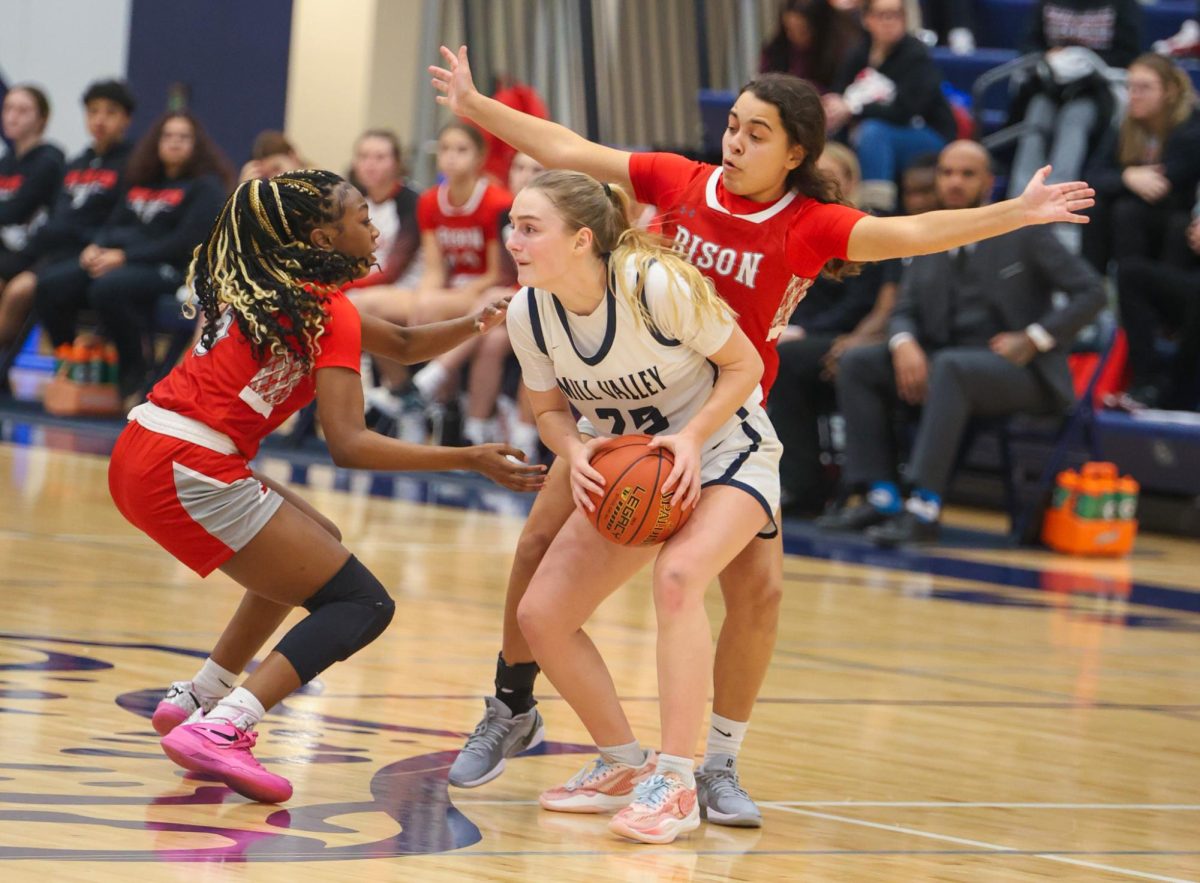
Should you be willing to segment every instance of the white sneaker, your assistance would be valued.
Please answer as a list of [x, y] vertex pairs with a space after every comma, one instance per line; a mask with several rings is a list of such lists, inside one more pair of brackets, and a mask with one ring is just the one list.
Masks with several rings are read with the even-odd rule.
[[191, 681], [173, 683], [162, 700], [158, 703], [152, 718], [152, 726], [159, 735], [165, 736], [178, 726], [193, 719], [197, 719], [212, 710], [218, 703], [219, 699], [201, 699]]
[[1152, 48], [1158, 54], [1175, 57], [1184, 57], [1197, 55], [1200, 50], [1200, 23], [1190, 19], [1184, 21], [1179, 32], [1164, 40], [1154, 41]]
[[952, 53], [956, 55], [968, 55], [974, 52], [976, 47], [975, 39], [970, 29], [963, 27], [959, 27], [950, 30], [947, 35], [947, 40], [948, 46]]

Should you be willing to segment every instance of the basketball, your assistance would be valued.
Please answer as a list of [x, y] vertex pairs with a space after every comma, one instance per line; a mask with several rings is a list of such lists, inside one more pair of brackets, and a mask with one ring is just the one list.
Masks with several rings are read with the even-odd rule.
[[670, 474], [674, 464], [673, 453], [669, 449], [647, 447], [652, 437], [647, 435], [626, 435], [612, 438], [599, 447], [589, 463], [604, 477], [603, 495], [599, 499], [592, 495], [596, 508], [591, 517], [596, 528], [605, 539], [622, 546], [646, 546], [662, 543], [684, 524], [691, 511], [672, 506], [673, 493], [665, 494], [660, 490]]

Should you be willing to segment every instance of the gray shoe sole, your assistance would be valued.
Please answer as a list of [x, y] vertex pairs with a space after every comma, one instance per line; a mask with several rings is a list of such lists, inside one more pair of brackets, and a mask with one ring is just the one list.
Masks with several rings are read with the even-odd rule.
[[[456, 780], [454, 776], [449, 776], [449, 784], [458, 788], [467, 789], [480, 786], [498, 777], [505, 769], [505, 757], [501, 759], [497, 764], [481, 776], [469, 781]], [[541, 745], [545, 738], [545, 728], [543, 723], [537, 730], [528, 744], [517, 755]]]
[[700, 809], [701, 817], [711, 823], [730, 827], [757, 828], [762, 826], [762, 815], [738, 814], [726, 814], [713, 811], [701, 804]]

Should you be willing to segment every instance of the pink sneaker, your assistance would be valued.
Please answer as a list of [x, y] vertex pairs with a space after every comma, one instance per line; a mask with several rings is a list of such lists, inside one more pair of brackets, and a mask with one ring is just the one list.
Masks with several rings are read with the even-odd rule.
[[548, 811], [582, 813], [605, 813], [625, 807], [632, 798], [636, 783], [653, 774], [657, 761], [656, 752], [650, 751], [644, 764], [638, 768], [622, 764], [609, 764], [602, 758], [597, 758], [582, 769], [564, 785], [544, 791], [539, 798], [540, 805]]
[[216, 706], [217, 700], [204, 701], [198, 696], [191, 681], [173, 683], [162, 700], [158, 703], [152, 718], [152, 726], [159, 735], [165, 736], [176, 727], [186, 721], [198, 710], [206, 713]]
[[190, 771], [214, 775], [239, 794], [258, 802], [275, 803], [286, 801], [292, 796], [293, 790], [289, 780], [265, 770], [253, 756], [250, 750], [258, 739], [256, 732], [240, 730], [229, 722], [200, 720], [194, 723], [179, 725], [160, 741], [163, 750], [176, 764]]
[[678, 776], [672, 773], [653, 775], [641, 781], [634, 790], [633, 800], [613, 817], [609, 826], [614, 833], [639, 842], [654, 844], [672, 843], [679, 835], [697, 829], [701, 823], [696, 788], [688, 788]]

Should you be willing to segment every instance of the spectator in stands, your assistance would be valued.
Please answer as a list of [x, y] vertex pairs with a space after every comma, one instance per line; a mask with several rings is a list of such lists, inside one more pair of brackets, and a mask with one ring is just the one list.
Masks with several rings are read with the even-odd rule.
[[[505, 325], [499, 325], [492, 333], [469, 341], [434, 360], [430, 369], [437, 376], [456, 376], [468, 365], [466, 414], [463, 423], [463, 438], [470, 443], [505, 440], [524, 451], [529, 463], [537, 462], [539, 449], [537, 427], [523, 384], [518, 384], [518, 405], [509, 416], [508, 439], [499, 436], [498, 405], [506, 364], [513, 352]], [[514, 197], [545, 168], [527, 154], [519, 152], [514, 155], [507, 180], [508, 192]], [[500, 271], [496, 286], [485, 292], [482, 298], [491, 302], [517, 293], [517, 269], [511, 254], [504, 248], [501, 252]], [[505, 244], [513, 230], [507, 209], [498, 219], [500, 243]]]
[[39, 275], [34, 305], [39, 319], [55, 346], [73, 341], [79, 309], [89, 306], [98, 313], [103, 331], [118, 349], [121, 395], [127, 398], [141, 392], [147, 369], [143, 340], [156, 302], [162, 294], [173, 294], [184, 281], [184, 273], [195, 249], [208, 232], [233, 181], [233, 169], [191, 113], [176, 110], [161, 116], [135, 146], [126, 166], [126, 187], [123, 199], [78, 257], [47, 266]]
[[898, 176], [916, 155], [938, 150], [956, 134], [954, 114], [941, 90], [941, 74], [923, 43], [905, 30], [903, 0], [866, 0], [863, 5], [863, 21], [869, 35], [850, 55], [835, 83], [835, 91], [823, 97], [829, 131], [836, 132], [850, 124], [850, 139], [857, 149], [863, 172], [863, 208], [884, 212], [895, 211]]
[[305, 167], [305, 163], [284, 133], [276, 130], [263, 130], [256, 137], [251, 150], [251, 158], [242, 168], [239, 175], [239, 183], [253, 178], [270, 177]]
[[[482, 173], [485, 142], [477, 128], [457, 120], [444, 126], [439, 134], [437, 164], [446, 181], [420, 194], [417, 207], [417, 220], [421, 238], [420, 277], [414, 289], [382, 288], [376, 298], [389, 297], [388, 312], [379, 314], [398, 324], [423, 324], [465, 315], [488, 289], [500, 282], [502, 262], [500, 240], [501, 218], [512, 203], [508, 191], [491, 183]], [[434, 421], [442, 420], [459, 378], [439, 360], [431, 362], [413, 378], [416, 398], [430, 408]], [[370, 404], [389, 418], [403, 406], [407, 377], [382, 364], [390, 399], [380, 394], [371, 397]]]
[[31, 264], [34, 258], [25, 251], [29, 238], [38, 225], [43, 222], [55, 195], [63, 174], [64, 158], [61, 150], [42, 139], [50, 114], [49, 102], [43, 90], [29, 84], [20, 84], [9, 89], [4, 99], [0, 119], [5, 137], [12, 147], [0, 160], [0, 293], [8, 282]]
[[[861, 273], [837, 281], [822, 276], [813, 283], [779, 337], [780, 373], [770, 401], [769, 412], [785, 451], [780, 465], [783, 514], [806, 517], [821, 512], [832, 488], [820, 460], [819, 416], [835, 410], [833, 384], [839, 359], [849, 349], [882, 340], [895, 297], [900, 261], [865, 264]], [[859, 168], [856, 156], [843, 144], [829, 142], [817, 165], [836, 180], [843, 195], [851, 200], [858, 189]]]
[[[423, 266], [420, 258], [421, 234], [416, 218], [416, 202], [421, 195], [404, 183], [404, 167], [400, 142], [395, 133], [385, 128], [369, 128], [354, 144], [354, 159], [350, 164], [349, 180], [366, 198], [372, 221], [380, 233], [376, 244], [376, 265], [366, 276], [347, 285], [347, 294], [360, 313], [402, 325], [408, 323], [413, 291], [420, 283]], [[366, 391], [367, 425], [387, 435], [401, 412], [401, 391], [408, 382], [408, 366], [373, 355], [381, 384]], [[424, 441], [424, 434], [408, 440]]]
[[[364, 194], [372, 221], [380, 232], [376, 250], [377, 265], [369, 275], [351, 284], [352, 290], [378, 286], [396, 286], [402, 289], [413, 289], [420, 280], [422, 265], [419, 259], [420, 237], [417, 221], [418, 192], [405, 184], [401, 145], [395, 133], [386, 129], [369, 129], [357, 139], [349, 180]], [[360, 300], [352, 297], [358, 307], [376, 315], [384, 315], [371, 309], [377, 302], [369, 299]], [[388, 293], [381, 291], [378, 296], [386, 298]]]
[[[507, 190], [490, 183], [482, 174], [485, 142], [476, 127], [459, 121], [445, 125], [439, 135], [437, 165], [446, 181], [422, 193], [418, 207], [424, 258], [424, 274], [412, 308], [411, 321], [438, 321], [467, 313], [487, 290], [502, 280], [501, 218], [511, 206], [512, 198]], [[435, 406], [447, 401], [458, 380], [440, 361], [432, 361], [412, 379], [422, 399]]]
[[[1009, 115], [1024, 122], [1030, 129], [1019, 140], [1010, 175], [1009, 196], [1021, 193], [1020, 180], [1048, 163], [1053, 167], [1049, 180], [1058, 182], [1078, 179], [1096, 138], [1104, 131], [1113, 112], [1113, 96], [1102, 66], [1124, 69], [1139, 52], [1142, 17], [1137, 0], [1037, 0], [1025, 51], [1044, 54], [1036, 74], [1022, 85]], [[1096, 56], [1103, 65], [1098, 69], [1094, 62]]]
[[[419, 193], [405, 184], [401, 145], [395, 133], [386, 129], [369, 129], [356, 140], [349, 179], [365, 196], [372, 221], [380, 232], [376, 245], [376, 265], [366, 277], [349, 284], [346, 292], [361, 314], [378, 317], [397, 324], [406, 324], [410, 317], [412, 293], [418, 286], [424, 268], [420, 255], [420, 233], [416, 210]], [[366, 392], [368, 425], [387, 435], [403, 409], [401, 394], [409, 379], [408, 366], [376, 356], [373, 361], [381, 383]], [[424, 441], [423, 437], [408, 440]]]
[[901, 207], [904, 215], [915, 215], [936, 209], [938, 205], [936, 184], [938, 155], [933, 152], [917, 157], [901, 175]]
[[[1128, 397], [1134, 405], [1194, 410], [1199, 406], [1197, 385], [1200, 381], [1200, 203], [1196, 204], [1191, 221], [1186, 226], [1176, 225], [1167, 230], [1163, 257], [1157, 261], [1139, 255], [1118, 261], [1118, 293], [1122, 325], [1127, 335], [1129, 363], [1132, 375]], [[1176, 351], [1168, 364], [1161, 364], [1154, 342], [1159, 332], [1167, 332], [1175, 339]]]
[[1160, 258], [1168, 227], [1183, 230], [1200, 182], [1200, 117], [1191, 80], [1174, 62], [1151, 52], [1138, 57], [1128, 68], [1128, 107], [1119, 129], [1106, 138], [1086, 176], [1097, 193], [1097, 204], [1093, 211], [1093, 223], [1084, 231], [1085, 253], [1103, 273], [1110, 257], [1119, 261], [1131, 258]]
[[976, 42], [973, 31], [973, 13], [971, 0], [921, 0], [923, 25], [936, 35], [939, 42], [945, 45], [956, 55], [968, 55], [975, 51]]
[[[934, 541], [938, 537], [941, 503], [967, 422], [973, 416], [1001, 416], [1016, 413], [1060, 413], [1074, 400], [1066, 356], [1075, 335], [1104, 305], [1102, 279], [1082, 258], [1069, 254], [1056, 237], [1032, 230], [1021, 230], [957, 250], [914, 258], [904, 271], [886, 342], [845, 352], [836, 379], [838, 405], [846, 421], [846, 455], [843, 479], [850, 486], [867, 491], [864, 502], [820, 518], [817, 524], [832, 530], [867, 531], [872, 540], [885, 545]], [[939, 156], [938, 195], [943, 209], [978, 206], [987, 200], [993, 185], [989, 154], [978, 142], [954, 141]], [[905, 476], [911, 491], [906, 501], [897, 480], [895, 447], [891, 442], [891, 411], [898, 404], [923, 406]], [[1067, 305], [1056, 309], [1051, 296], [1059, 289], [1067, 294]]]
[[764, 46], [761, 53], [760, 72], [780, 72], [789, 73], [811, 82], [820, 93], [829, 92], [851, 49], [861, 40], [861, 27], [855, 15], [835, 8], [826, 0], [786, 0], [780, 8], [777, 30]]
[[109, 80], [92, 83], [83, 95], [86, 125], [92, 140], [90, 145], [66, 167], [57, 195], [45, 224], [36, 229], [20, 254], [31, 266], [10, 279], [0, 295], [0, 350], [19, 343], [16, 339], [32, 306], [40, 268], [64, 261], [78, 261], [78, 256], [110, 214], [118, 198], [122, 174], [130, 151], [126, 136], [136, 101], [123, 82]]

